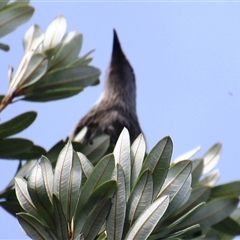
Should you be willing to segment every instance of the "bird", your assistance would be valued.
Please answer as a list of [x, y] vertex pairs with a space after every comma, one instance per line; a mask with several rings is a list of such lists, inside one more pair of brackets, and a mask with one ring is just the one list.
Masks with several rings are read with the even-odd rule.
[[128, 129], [131, 143], [133, 142], [142, 131], [138, 119], [136, 108], [136, 83], [134, 71], [131, 65], [125, 55], [122, 49], [116, 30], [114, 28], [113, 33], [113, 44], [111, 58], [109, 66], [107, 70], [106, 77], [103, 90], [99, 98], [90, 110], [77, 124], [72, 134], [73, 141], [82, 129], [85, 129], [84, 136], [81, 140], [82, 144], [92, 143], [93, 139], [97, 136], [102, 134], [106, 134], [110, 136], [110, 144], [112, 145], [116, 144], [118, 138], [124, 127]]

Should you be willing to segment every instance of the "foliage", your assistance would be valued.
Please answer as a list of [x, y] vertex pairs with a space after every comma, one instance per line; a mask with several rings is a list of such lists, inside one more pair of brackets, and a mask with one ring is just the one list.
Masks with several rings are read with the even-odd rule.
[[[219, 143], [215, 144], [203, 157], [193, 160], [187, 160], [192, 154], [188, 154], [170, 163], [173, 146], [171, 138], [166, 137], [159, 141], [147, 155], [144, 151], [146, 144], [142, 133], [131, 146], [128, 130], [124, 128], [113, 151], [114, 152], [101, 157], [95, 167], [86, 156], [73, 150], [71, 143], [67, 143], [59, 154], [54, 171], [50, 160], [43, 156], [39, 163], [35, 165], [27, 180], [21, 177], [16, 177], [16, 192], [19, 203], [25, 212], [17, 213], [18, 220], [28, 235], [34, 239], [80, 239], [106, 239], [171, 239], [175, 238], [192, 239], [212, 237], [216, 239], [231, 238], [240, 234], [240, 212], [238, 207], [240, 192], [240, 181], [214, 186], [218, 175], [218, 170], [212, 171], [217, 164], [221, 148]], [[94, 148], [96, 154], [102, 152], [101, 145]]]
[[[62, 140], [57, 143], [48, 151], [27, 139], [11, 137], [24, 130], [32, 124], [38, 115], [35, 111], [28, 111], [0, 124], [0, 158], [19, 161], [19, 165], [14, 177], [0, 194], [0, 206], [17, 218], [28, 235], [34, 239], [167, 239], [197, 239], [201, 238], [230, 239], [240, 234], [240, 210], [238, 206], [240, 193], [240, 181], [232, 182], [215, 186], [220, 174], [216, 168], [221, 150], [221, 144], [217, 143], [200, 158], [192, 159], [199, 147], [171, 161], [173, 145], [171, 137], [166, 137], [159, 141], [150, 152], [146, 154], [146, 142], [141, 133], [131, 146], [127, 128], [123, 130], [114, 149], [110, 148], [109, 137], [105, 135], [99, 136], [93, 140], [93, 145], [83, 145], [77, 142], [70, 143]], [[100, 72], [97, 68], [88, 65], [92, 59], [88, 57], [91, 51], [79, 58], [83, 35], [75, 31], [66, 32], [66, 20], [61, 14], [51, 22], [45, 32], [37, 25], [30, 27], [23, 37], [24, 54], [16, 71], [13, 71], [13, 67], [9, 67], [9, 88], [6, 94], [0, 97], [0, 112], [13, 102], [19, 100], [44, 102], [73, 96], [81, 91], [87, 86], [98, 83]], [[18, 1], [10, 2], [6, 0], [0, 2], [0, 37], [9, 33], [30, 19], [34, 11], [27, 1]], [[0, 48], [5, 51], [10, 49], [8, 45], [0, 43]]]

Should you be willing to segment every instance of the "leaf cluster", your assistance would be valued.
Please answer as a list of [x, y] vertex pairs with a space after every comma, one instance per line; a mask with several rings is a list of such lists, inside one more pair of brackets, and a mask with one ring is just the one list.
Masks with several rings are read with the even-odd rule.
[[[127, 128], [123, 130], [112, 153], [102, 156], [95, 166], [83, 153], [74, 151], [72, 145], [68, 142], [60, 152], [54, 170], [47, 157], [42, 157], [40, 163], [35, 166], [31, 172], [27, 181], [22, 178], [15, 178], [17, 198], [21, 206], [25, 211], [17, 214], [20, 223], [28, 235], [34, 239], [154, 239], [192, 239], [212, 237], [222, 239], [228, 237], [228, 239], [240, 234], [240, 212], [238, 207], [240, 192], [240, 181], [215, 186], [218, 174], [216, 170], [212, 171], [217, 164], [221, 148], [220, 144], [216, 144], [201, 158], [189, 160], [198, 148], [171, 162], [173, 144], [170, 137], [166, 137], [159, 141], [150, 152], [146, 154], [146, 144], [142, 133], [131, 146]], [[93, 152], [101, 154], [103, 145], [95, 145]], [[98, 137], [98, 142], [107, 142], [99, 140], [104, 137]]]

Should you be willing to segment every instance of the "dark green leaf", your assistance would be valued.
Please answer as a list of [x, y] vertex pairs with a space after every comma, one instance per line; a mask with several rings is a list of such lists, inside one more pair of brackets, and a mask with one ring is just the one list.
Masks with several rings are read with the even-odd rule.
[[199, 208], [191, 214], [190, 213], [189, 217], [184, 220], [178, 225], [178, 229], [186, 228], [193, 225], [198, 224], [200, 224], [202, 228], [206, 228], [211, 226], [221, 221], [228, 216], [237, 207], [239, 200], [236, 198], [220, 198], [207, 203]]
[[192, 185], [194, 188], [195, 184], [196, 186], [202, 174], [203, 170], [203, 159], [196, 159], [192, 161]]
[[127, 197], [125, 180], [124, 173], [122, 167], [118, 164], [117, 164], [113, 174], [113, 178], [116, 180], [117, 184], [117, 189], [115, 194], [112, 200], [112, 204], [108, 217], [106, 221], [106, 227], [108, 239], [122, 239], [123, 230], [126, 213], [126, 199]]
[[87, 218], [83, 227], [82, 231], [84, 238], [90, 240], [94, 240], [98, 234], [99, 231], [105, 221], [111, 205], [111, 198], [106, 198], [102, 200], [97, 204], [96, 204], [89, 216]]
[[156, 144], [147, 157], [143, 165], [142, 170], [149, 169], [152, 173], [153, 177], [154, 191], [153, 198], [155, 198], [159, 192], [165, 180], [166, 176], [167, 175], [170, 162], [173, 148], [173, 144], [171, 138], [169, 137], [165, 137]]
[[233, 182], [232, 182], [220, 185], [213, 187], [211, 193], [210, 198], [218, 198], [225, 197], [229, 198], [234, 197], [239, 197], [240, 195], [240, 181], [235, 181]]
[[68, 228], [67, 221], [65, 216], [60, 202], [58, 198], [53, 194], [53, 198], [54, 214], [54, 218], [56, 229], [58, 239], [69, 239], [68, 234]]
[[76, 94], [86, 87], [95, 82], [99, 75], [100, 75], [100, 71], [96, 68], [89, 66], [84, 66], [80, 67], [72, 67], [61, 69], [54, 71], [50, 72], [44, 76], [34, 84], [30, 86], [23, 89], [18, 95], [25, 95], [24, 100], [37, 101], [47, 101], [59, 99], [71, 96]]
[[46, 150], [40, 146], [34, 145], [32, 147], [23, 153], [15, 154], [15, 158], [21, 160], [28, 160], [37, 159], [41, 157], [42, 155], [46, 155]]
[[17, 214], [18, 220], [19, 222], [28, 235], [29, 236], [33, 239], [39, 240], [46, 239], [50, 240], [54, 240], [58, 239], [54, 236], [53, 232], [52, 234], [49, 228], [45, 226], [34, 217], [31, 215], [27, 213], [19, 213]]
[[239, 235], [240, 235], [240, 223], [239, 225], [236, 221], [229, 217], [226, 218], [212, 227], [215, 229], [216, 229], [221, 232], [226, 234], [234, 236]]
[[13, 200], [10, 200], [8, 199], [4, 201], [0, 201], [0, 206], [13, 216], [16, 217], [16, 213], [24, 211], [23, 210], [23, 209], [18, 202], [17, 199]]
[[12, 138], [8, 139], [4, 139], [0, 140], [0, 158], [13, 159], [17, 159], [17, 155], [20, 153], [22, 153], [29, 150], [33, 145], [33, 142], [29, 140], [20, 138]]

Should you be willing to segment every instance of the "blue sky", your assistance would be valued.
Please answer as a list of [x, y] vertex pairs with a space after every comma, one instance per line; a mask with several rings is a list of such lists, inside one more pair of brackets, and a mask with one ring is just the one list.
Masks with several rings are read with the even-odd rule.
[[[7, 78], [8, 64], [16, 68], [23, 54], [22, 39], [24, 34], [29, 27], [36, 23], [45, 30], [48, 25], [57, 15], [62, 14], [66, 17], [68, 24], [68, 31], [76, 30], [84, 34], [84, 41], [80, 56], [94, 48], [92, 65], [101, 69], [101, 84], [95, 87], [88, 87], [78, 95], [64, 100], [45, 103], [17, 102], [7, 107], [1, 114], [1, 122], [5, 121], [25, 111], [34, 110], [38, 111], [38, 116], [33, 125], [19, 135], [30, 139], [48, 149], [61, 139], [65, 138], [70, 133], [77, 122], [88, 110], [98, 98], [102, 90], [106, 70], [109, 63], [112, 46], [113, 28], [117, 30], [122, 46], [135, 71], [137, 79], [137, 107], [140, 123], [148, 144], [148, 149], [152, 148], [156, 142], [165, 136], [170, 134], [174, 144], [174, 158], [179, 155], [200, 145], [202, 149], [197, 156], [204, 154], [215, 142], [223, 143], [223, 149], [218, 167], [221, 175], [219, 183], [240, 179], [240, 156], [239, 152], [240, 134], [240, 3], [218, 2], [163, 2], [159, 3], [129, 2], [96, 2], [92, 3], [76, 2], [36, 2], [31, 3], [36, 9], [35, 13], [31, 20], [0, 41], [11, 45], [10, 53], [0, 52], [1, 56], [0, 74], [1, 80], [0, 86], [1, 94], [5, 93], [7, 89]], [[0, 239], [22, 239], [26, 238], [17, 221], [0, 208]], [[17, 162], [0, 160], [0, 189], [4, 188], [12, 177], [17, 166]]]

